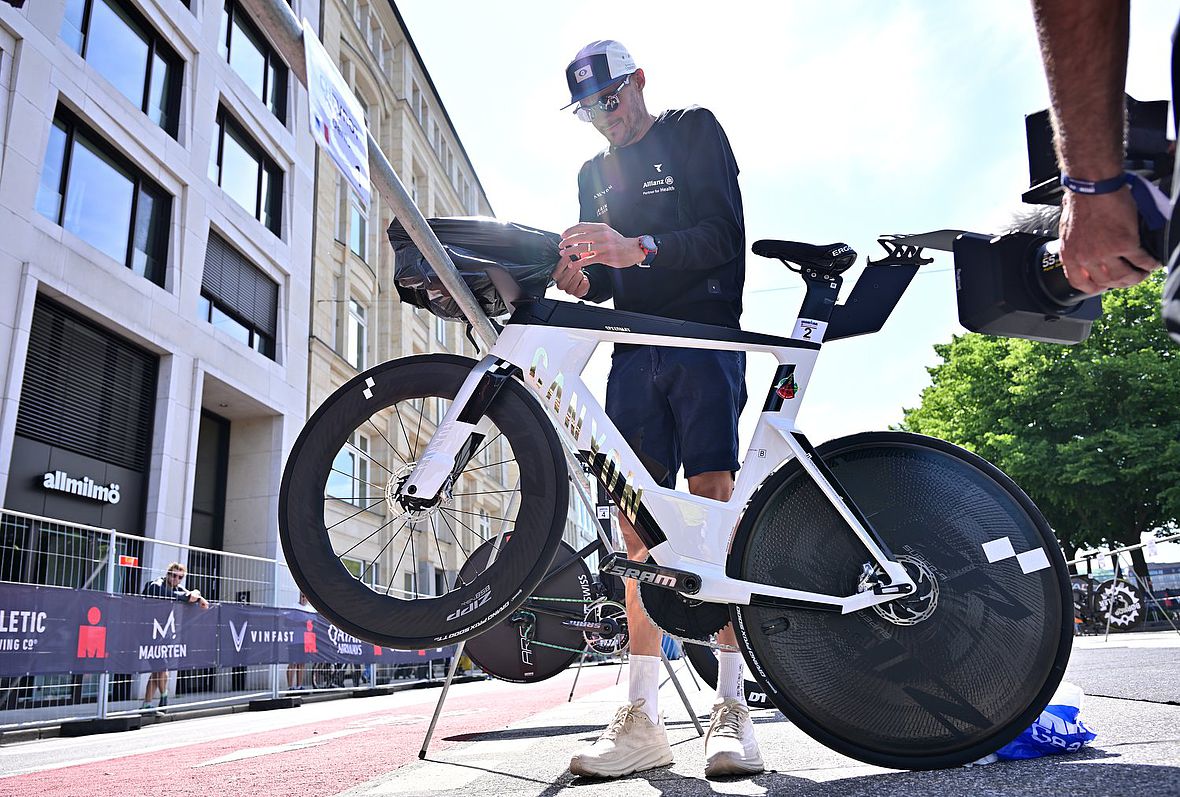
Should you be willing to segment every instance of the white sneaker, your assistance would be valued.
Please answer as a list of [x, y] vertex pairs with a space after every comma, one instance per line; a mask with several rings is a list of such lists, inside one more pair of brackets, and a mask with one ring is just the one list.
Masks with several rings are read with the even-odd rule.
[[568, 768], [572, 774], [593, 777], [614, 778], [637, 772], [670, 765], [673, 758], [663, 721], [652, 723], [642, 708], [645, 701], [641, 698], [634, 703], [621, 707], [602, 735], [594, 744], [574, 755]]
[[705, 740], [706, 760], [705, 777], [752, 774], [762, 772], [764, 767], [754, 733], [747, 706], [734, 699], [723, 699], [714, 704], [710, 727]]

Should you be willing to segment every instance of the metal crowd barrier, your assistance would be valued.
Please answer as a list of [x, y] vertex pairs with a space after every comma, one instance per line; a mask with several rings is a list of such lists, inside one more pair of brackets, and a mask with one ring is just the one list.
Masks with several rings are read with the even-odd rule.
[[[187, 569], [184, 587], [197, 590], [212, 603], [291, 609], [299, 607], [299, 593], [283, 561], [184, 545], [4, 509], [0, 511], [0, 583], [115, 595], [141, 595], [145, 584], [165, 574], [171, 562], [181, 562]], [[0, 732], [58, 724], [64, 721], [98, 719], [138, 713], [154, 714], [310, 692], [328, 692], [444, 678], [445, 670], [433, 650], [419, 662], [357, 665], [323, 662], [301, 665], [271, 664], [185, 669], [169, 672], [167, 706], [142, 707], [148, 673], [84, 673], [72, 671], [0, 676]], [[13, 608], [0, 605], [0, 648], [21, 636], [12, 632], [21, 619], [13, 616]]]

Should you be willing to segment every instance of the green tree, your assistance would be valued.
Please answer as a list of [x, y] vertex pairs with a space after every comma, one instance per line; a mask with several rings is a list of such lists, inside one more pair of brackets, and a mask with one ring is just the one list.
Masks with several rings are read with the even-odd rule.
[[[1104, 296], [1104, 312], [1086, 341], [1073, 347], [968, 334], [934, 347], [943, 362], [929, 369], [933, 381], [922, 393], [920, 406], [905, 411], [902, 428], [946, 439], [978, 453], [1008, 473], [1042, 509], [1066, 550], [1103, 543], [1137, 544], [1141, 534], [1175, 526], [1180, 518], [1180, 349], [1167, 338], [1158, 315], [1163, 273], [1134, 286]], [[1147, 575], [1141, 550], [1135, 558], [1136, 571]]]

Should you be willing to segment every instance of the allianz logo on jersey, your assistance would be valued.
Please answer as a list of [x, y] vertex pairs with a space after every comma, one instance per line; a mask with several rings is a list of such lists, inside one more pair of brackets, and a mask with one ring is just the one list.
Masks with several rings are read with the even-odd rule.
[[97, 484], [89, 477], [84, 477], [80, 479], [70, 477], [67, 472], [57, 470], [43, 474], [42, 487], [46, 489], [67, 493], [109, 504], [118, 504], [121, 498], [121, 492], [119, 483], [112, 483], [106, 486]]
[[675, 181], [672, 176], [668, 176], [658, 179], [645, 181], [641, 187], [645, 189], [662, 186], [671, 186]]

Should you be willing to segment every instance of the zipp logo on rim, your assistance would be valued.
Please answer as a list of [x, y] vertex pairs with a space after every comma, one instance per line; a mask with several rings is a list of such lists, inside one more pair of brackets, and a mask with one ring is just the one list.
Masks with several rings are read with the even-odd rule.
[[468, 614], [487, 603], [491, 598], [491, 586], [489, 585], [482, 590], [474, 597], [466, 601], [455, 611], [449, 614], [446, 619], [450, 621]]

